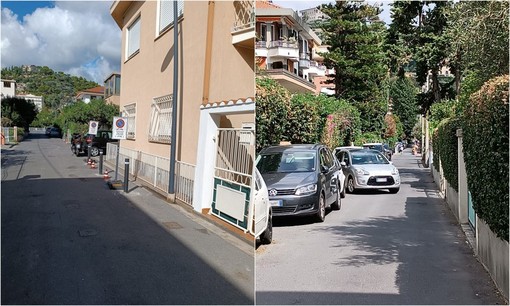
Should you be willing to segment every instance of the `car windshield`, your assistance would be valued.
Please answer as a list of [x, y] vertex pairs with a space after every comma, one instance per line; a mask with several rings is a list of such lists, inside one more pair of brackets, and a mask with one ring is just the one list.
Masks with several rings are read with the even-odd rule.
[[263, 154], [260, 157], [257, 163], [257, 167], [261, 174], [270, 173], [278, 173], [301, 172], [308, 172], [315, 171], [315, 162], [316, 156], [315, 152], [307, 151], [294, 151], [290, 152], [283, 152]]
[[366, 148], [373, 149], [378, 151], [382, 151], [382, 146], [380, 145], [365, 145], [364, 147]]
[[369, 152], [358, 151], [352, 153], [352, 164], [354, 165], [371, 164], [389, 164], [389, 161], [381, 154], [377, 152], [373, 151]]

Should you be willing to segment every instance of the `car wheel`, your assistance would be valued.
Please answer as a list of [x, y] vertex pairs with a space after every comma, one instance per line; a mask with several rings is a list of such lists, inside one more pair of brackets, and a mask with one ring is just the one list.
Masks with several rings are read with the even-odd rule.
[[93, 146], [90, 149], [90, 155], [94, 157], [98, 156], [99, 154], [99, 149], [97, 147]]
[[391, 188], [390, 187], [389, 192], [393, 194], [399, 193], [398, 192], [400, 188], [399, 187], [397, 188]]
[[316, 217], [317, 221], [320, 222], [324, 222], [325, 218], [326, 207], [324, 197], [321, 193], [321, 195], [319, 200], [319, 204], [318, 211]]
[[350, 193], [354, 193], [355, 191], [354, 182], [354, 178], [351, 176], [349, 176], [347, 183], [347, 192]]
[[340, 187], [338, 187], [336, 195], [336, 202], [332, 205], [332, 209], [335, 210], [340, 210], [341, 208], [341, 202]]
[[260, 239], [262, 244], [270, 244], [272, 241], [272, 215], [270, 212], [269, 217], [268, 224], [266, 230], [261, 234]]

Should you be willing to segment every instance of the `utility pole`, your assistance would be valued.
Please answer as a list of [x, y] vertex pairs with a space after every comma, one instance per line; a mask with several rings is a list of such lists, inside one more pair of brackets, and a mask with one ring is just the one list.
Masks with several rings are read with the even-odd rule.
[[177, 136], [176, 134], [177, 130], [176, 126], [177, 120], [177, 112], [178, 90], [178, 1], [173, 1], [174, 33], [173, 60], [174, 60], [173, 83], [172, 108], [172, 119], [171, 134], [170, 159], [169, 180], [168, 193], [171, 200], [175, 200], [175, 169], [176, 157], [175, 159], [176, 152]]

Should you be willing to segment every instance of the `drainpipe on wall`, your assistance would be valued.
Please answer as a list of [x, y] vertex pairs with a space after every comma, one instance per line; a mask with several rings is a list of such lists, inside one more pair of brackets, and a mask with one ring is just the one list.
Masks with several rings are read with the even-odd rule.
[[170, 158], [169, 181], [169, 185], [168, 190], [169, 196], [173, 201], [175, 197], [175, 167], [176, 159], [175, 161], [176, 149], [176, 141], [177, 137], [176, 133], [177, 113], [178, 89], [178, 1], [173, 1], [174, 19], [174, 50], [173, 55], [174, 61], [173, 84], [172, 107], [172, 118], [171, 135]]
[[206, 43], [206, 47], [204, 71], [203, 88], [203, 93], [202, 104], [209, 102], [210, 75], [211, 73], [212, 51], [213, 30], [215, 1], [208, 1], [208, 17], [207, 22]]

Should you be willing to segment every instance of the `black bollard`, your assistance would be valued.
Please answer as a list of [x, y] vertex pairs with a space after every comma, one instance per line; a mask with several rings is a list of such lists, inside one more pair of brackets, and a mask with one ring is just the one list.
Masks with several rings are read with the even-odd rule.
[[102, 175], [103, 173], [103, 152], [104, 151], [100, 150], [99, 161], [99, 174]]
[[129, 158], [126, 158], [125, 161], [124, 182], [124, 192], [128, 193], [128, 187], [129, 169]]
[[91, 144], [88, 144], [88, 153], [87, 164], [91, 159]]

